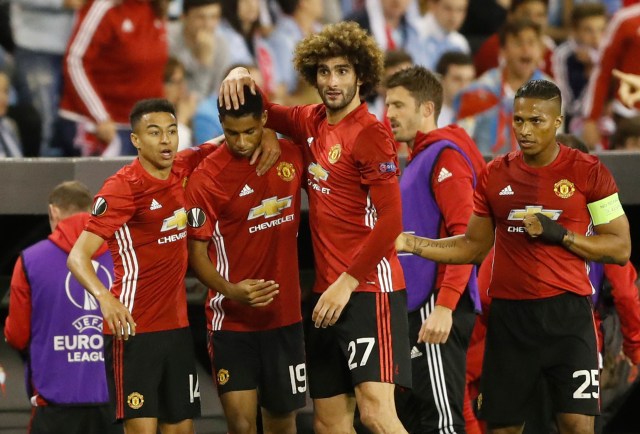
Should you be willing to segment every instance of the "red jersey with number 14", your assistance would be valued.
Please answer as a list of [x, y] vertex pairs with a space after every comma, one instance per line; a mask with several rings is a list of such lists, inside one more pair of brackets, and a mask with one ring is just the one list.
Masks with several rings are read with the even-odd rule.
[[524, 229], [523, 220], [527, 214], [542, 213], [574, 233], [586, 235], [591, 234], [592, 222], [587, 205], [612, 195], [618, 191], [614, 179], [597, 157], [560, 145], [560, 150], [555, 160], [547, 166], [535, 168], [525, 164], [520, 151], [510, 153], [489, 163], [480, 180], [474, 196], [474, 213], [479, 216], [492, 218], [495, 225], [495, 253], [489, 290], [489, 295], [494, 298], [509, 299], [541, 299], [561, 294], [568, 291], [583, 295], [591, 295], [593, 290], [588, 277], [587, 261], [561, 246], [546, 243], [540, 238], [531, 238]]
[[[188, 326], [186, 307], [186, 291], [184, 280], [187, 267], [187, 221], [184, 193], [187, 178], [200, 161], [214, 149], [215, 145], [205, 145], [178, 153], [168, 179], [163, 180], [152, 177], [142, 166], [137, 158], [106, 180], [94, 201], [91, 218], [85, 229], [106, 240], [114, 260], [115, 278], [111, 291], [130, 311], [136, 323], [136, 332], [141, 333], [175, 329]], [[111, 334], [110, 328], [104, 327], [104, 333]]]
[[[376, 210], [369, 193], [369, 186], [374, 184], [397, 183], [398, 164], [395, 143], [382, 124], [368, 112], [367, 105], [363, 103], [335, 125], [329, 124], [326, 117], [326, 107], [322, 104], [292, 107], [267, 104], [269, 115], [267, 126], [290, 137], [303, 148], [305, 157], [310, 223], [313, 243], [316, 277], [314, 292], [322, 292], [351, 266], [377, 221]], [[387, 251], [380, 252], [381, 260], [366, 276], [355, 291], [388, 292], [405, 288], [404, 277], [394, 246], [390, 245]]]
[[229, 282], [236, 283], [246, 279], [274, 280], [279, 285], [279, 293], [269, 305], [262, 307], [253, 307], [227, 298], [222, 294], [210, 288], [206, 309], [208, 328], [212, 330], [259, 331], [282, 327], [301, 321], [300, 294], [297, 247], [297, 237], [300, 213], [301, 180], [304, 176], [304, 169], [300, 150], [287, 140], [280, 140], [282, 155], [264, 176], [257, 176], [255, 168], [247, 159], [234, 156], [225, 144], [205, 160], [193, 174], [187, 187], [188, 229], [189, 238], [209, 242], [208, 254], [221, 276]]

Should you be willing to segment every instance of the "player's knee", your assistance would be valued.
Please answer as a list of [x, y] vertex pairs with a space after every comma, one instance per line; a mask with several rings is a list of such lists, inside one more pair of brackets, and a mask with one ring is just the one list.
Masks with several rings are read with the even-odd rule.
[[228, 434], [257, 434], [257, 429], [255, 419], [248, 418], [243, 415], [235, 415], [227, 419], [228, 429]]
[[263, 414], [263, 430], [264, 434], [296, 434], [297, 431], [296, 426], [296, 412], [292, 412], [290, 413], [275, 415], [273, 413]]
[[594, 417], [592, 416], [573, 414], [562, 414], [557, 417], [558, 427], [560, 434], [593, 434], [595, 429], [594, 424]]
[[345, 423], [342, 421], [329, 417], [323, 417], [316, 414], [314, 417], [314, 432], [317, 434], [351, 434], [352, 432], [353, 421], [351, 419], [351, 423]]

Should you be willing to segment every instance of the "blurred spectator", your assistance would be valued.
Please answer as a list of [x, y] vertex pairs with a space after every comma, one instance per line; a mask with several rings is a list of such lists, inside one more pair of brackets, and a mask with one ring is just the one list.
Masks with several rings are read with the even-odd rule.
[[471, 50], [474, 54], [485, 40], [497, 32], [506, 20], [508, 10], [511, 4], [512, 0], [472, 0], [469, 4], [465, 20], [460, 31], [467, 39], [471, 47]]
[[[556, 45], [551, 38], [545, 34], [548, 23], [547, 8], [548, 0], [512, 0], [507, 19], [507, 21], [515, 19], [528, 19], [539, 25], [541, 29], [542, 35], [541, 39], [544, 44], [540, 67], [547, 75], [552, 75], [551, 56]], [[479, 76], [488, 70], [496, 67], [504, 61], [500, 56], [500, 44], [498, 32], [487, 39], [475, 54], [473, 59]]]
[[175, 58], [170, 57], [165, 68], [164, 75], [164, 90], [165, 98], [174, 105], [176, 112], [176, 117], [178, 122], [179, 150], [185, 149], [193, 145], [191, 122], [198, 104], [198, 96], [194, 92], [190, 91], [186, 83], [185, 73], [185, 69], [182, 63]]
[[54, 122], [56, 118], [62, 90], [62, 67], [63, 57], [73, 26], [75, 12], [84, 5], [85, 0], [13, 0], [11, 10], [12, 30], [16, 46], [14, 52], [16, 67], [16, 85], [18, 92], [18, 98], [21, 105], [33, 105], [39, 113], [41, 121], [42, 139], [39, 154], [46, 156], [56, 155], [50, 147], [53, 131]]
[[277, 75], [275, 64], [275, 56], [264, 36], [265, 31], [260, 24], [261, 8], [261, 0], [223, 0], [222, 5], [222, 14], [223, 18], [220, 29], [228, 46], [233, 48], [231, 51], [232, 55], [230, 60], [232, 64], [245, 63], [253, 63], [257, 65], [262, 74], [264, 82], [264, 89], [269, 95], [270, 99], [276, 102], [281, 101], [286, 92], [286, 88]]
[[[207, 98], [199, 103], [192, 121], [193, 139], [195, 144], [198, 145], [217, 137], [223, 134], [223, 130], [219, 119], [218, 98], [218, 92], [214, 92]], [[264, 81], [261, 72], [255, 65], [244, 64], [238, 64], [230, 67], [224, 74], [226, 76], [228, 72], [237, 67], [244, 67], [249, 71], [257, 86], [263, 88]]]
[[164, 96], [163, 73], [168, 55], [165, 24], [166, 0], [141, 1], [137, 0], [92, 0], [81, 9], [65, 56], [64, 73], [64, 90], [55, 135], [55, 144], [61, 147], [65, 156], [82, 155], [135, 155], [137, 151], [130, 142], [129, 113], [135, 102], [142, 99]]
[[455, 114], [453, 110], [453, 102], [456, 95], [463, 89], [470, 85], [476, 77], [475, 69], [472, 58], [467, 54], [461, 52], [453, 51], [444, 53], [437, 64], [436, 71], [440, 76], [443, 89], [443, 102], [440, 114], [438, 118], [438, 128], [441, 128], [454, 122]]
[[386, 93], [386, 80], [396, 72], [411, 66], [413, 65], [413, 61], [410, 55], [403, 50], [392, 50], [385, 53], [384, 66], [384, 75], [380, 84], [376, 87], [375, 91], [367, 100], [369, 111], [373, 114], [381, 121], [388, 122], [386, 115], [385, 99]]
[[527, 19], [514, 19], [506, 23], [500, 33], [501, 54], [504, 59], [504, 66], [489, 70], [458, 95], [454, 101], [454, 108], [456, 123], [466, 129], [473, 138], [482, 153], [496, 155], [508, 153], [517, 149], [517, 143], [513, 137], [512, 126], [513, 102], [516, 90], [528, 81], [536, 79], [550, 79], [538, 68], [542, 54], [541, 30], [539, 25]]
[[[169, 54], [181, 62], [185, 71], [188, 87], [197, 93], [199, 97], [204, 98], [216, 91], [219, 87], [223, 77], [223, 73], [231, 65], [232, 57], [230, 46], [218, 30], [221, 14], [221, 0], [185, 0], [183, 4], [183, 12], [180, 20], [169, 24]], [[251, 61], [249, 55], [244, 61]]]
[[612, 70], [615, 68], [625, 73], [640, 74], [640, 38], [638, 32], [640, 25], [640, 3], [622, 9], [612, 18], [608, 25], [602, 40], [599, 53], [599, 59], [590, 78], [584, 100], [584, 112], [586, 119], [583, 130], [582, 136], [589, 147], [593, 149], [603, 145], [602, 135], [603, 131], [602, 126], [598, 121], [603, 116], [608, 100], [613, 99], [612, 111], [615, 118], [628, 118], [640, 114], [640, 102], [631, 108], [624, 106], [617, 96], [611, 96]]
[[7, 115], [9, 106], [10, 88], [10, 81], [8, 75], [0, 70], [0, 158], [11, 157], [23, 157], [22, 150], [15, 123]]
[[296, 93], [301, 82], [293, 64], [293, 53], [298, 42], [308, 35], [319, 31], [321, 27], [320, 20], [323, 14], [323, 2], [315, 0], [276, 0], [283, 14], [278, 17], [276, 26], [267, 40], [272, 49], [275, 56], [275, 62], [276, 74], [284, 85], [289, 94]]
[[14, 51], [15, 45], [11, 29], [10, 21], [10, 15], [9, 11], [10, 7], [10, 2], [7, 0], [0, 0], [0, 48], [10, 53]]
[[618, 124], [616, 131], [612, 137], [611, 144], [611, 149], [633, 151], [640, 151], [640, 116], [634, 116], [634, 117], [622, 119]]
[[422, 58], [416, 58], [416, 62], [429, 69], [434, 70], [442, 54], [449, 51], [457, 51], [470, 54], [470, 47], [465, 37], [458, 32], [463, 23], [467, 12], [468, 0], [432, 0], [429, 9], [420, 22], [419, 27], [421, 38], [420, 42], [423, 47], [424, 52]]
[[409, 53], [416, 64], [425, 57], [425, 50], [420, 43], [417, 15], [414, 4], [409, 0], [365, 0], [365, 9], [357, 11], [345, 18], [345, 20], [354, 21], [371, 34], [384, 51], [396, 50], [401, 49]]
[[562, 92], [563, 104], [565, 112], [565, 125], [571, 133], [575, 133], [581, 120], [583, 108], [583, 95], [594, 66], [597, 62], [597, 52], [606, 24], [606, 10], [602, 4], [594, 3], [584, 3], [576, 6], [571, 15], [571, 38], [556, 48], [553, 55], [552, 62], [555, 80]]

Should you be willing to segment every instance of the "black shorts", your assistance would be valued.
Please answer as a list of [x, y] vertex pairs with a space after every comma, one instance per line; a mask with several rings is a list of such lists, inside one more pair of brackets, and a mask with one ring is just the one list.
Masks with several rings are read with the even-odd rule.
[[116, 420], [146, 417], [156, 418], [162, 422], [175, 423], [187, 419], [192, 419], [200, 415], [200, 392], [190, 328], [172, 330], [137, 334], [126, 341], [114, 339], [112, 335], [105, 335], [105, 356], [111, 403], [114, 407]]
[[572, 413], [590, 415], [599, 415], [599, 370], [596, 333], [590, 298], [570, 293], [539, 300], [513, 300], [493, 299], [489, 315], [485, 351], [478, 404], [480, 416], [491, 424], [497, 426], [521, 425], [526, 420], [530, 406], [528, 401], [536, 396], [535, 391], [541, 381], [546, 381], [553, 406], [554, 413]]
[[282, 414], [291, 412], [305, 406], [307, 385], [302, 322], [270, 330], [251, 332], [227, 331], [208, 331], [208, 348], [219, 395], [233, 391], [258, 390], [260, 406], [273, 413]]
[[87, 406], [57, 406], [49, 405], [43, 406], [35, 407], [32, 414], [29, 433], [32, 434], [123, 434], [123, 427], [121, 424], [114, 424], [112, 413], [109, 405]]
[[[406, 303], [406, 290], [386, 293], [356, 292], [352, 294], [349, 301], [336, 324], [325, 328], [316, 328], [312, 325], [309, 326], [306, 347], [311, 398], [326, 398], [342, 394], [355, 392], [353, 387], [363, 382], [393, 383], [405, 387], [411, 387], [411, 376], [409, 352], [408, 325]], [[320, 295], [314, 293], [311, 306], [315, 307]]]
[[419, 332], [424, 322], [435, 308], [438, 293], [434, 292], [423, 306], [418, 310], [409, 314], [410, 345], [407, 349], [410, 353], [412, 371], [413, 389], [397, 389], [396, 394], [396, 406], [399, 418], [409, 433], [465, 432], [465, 422], [463, 414], [463, 407], [466, 382], [466, 354], [476, 318], [473, 303], [467, 292], [462, 295], [453, 314], [453, 325], [446, 343], [436, 345], [417, 342]]

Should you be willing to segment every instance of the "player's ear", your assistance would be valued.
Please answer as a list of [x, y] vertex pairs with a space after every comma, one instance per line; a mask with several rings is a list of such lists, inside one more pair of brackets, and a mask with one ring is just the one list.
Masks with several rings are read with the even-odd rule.
[[135, 148], [139, 150], [140, 149], [139, 140], [138, 136], [134, 133], [132, 132], [130, 135], [130, 139]]
[[564, 118], [562, 115], [560, 115], [556, 117], [554, 121], [554, 125], [556, 130], [560, 128], [562, 125]]
[[435, 114], [435, 104], [431, 101], [425, 101], [425, 102], [421, 104], [421, 109], [424, 117], [427, 118]]
[[262, 114], [262, 116], [261, 123], [263, 127], [265, 126], [268, 118], [268, 114], [266, 110], [264, 110]]

